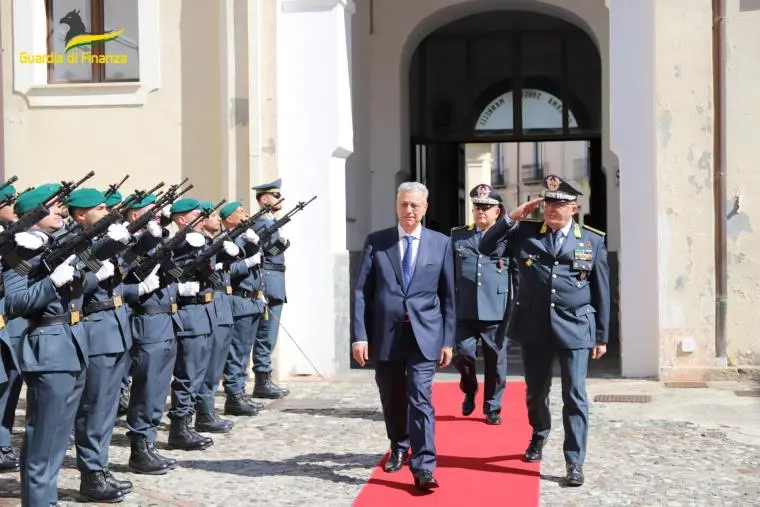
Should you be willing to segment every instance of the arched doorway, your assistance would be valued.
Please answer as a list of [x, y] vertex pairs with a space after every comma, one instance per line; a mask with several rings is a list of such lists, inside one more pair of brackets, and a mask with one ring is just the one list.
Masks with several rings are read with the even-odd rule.
[[[426, 225], [447, 234], [452, 227], [469, 222], [469, 190], [477, 184], [487, 182], [500, 189], [509, 208], [540, 193], [542, 177], [553, 172], [573, 181], [584, 192], [578, 221], [607, 231], [607, 184], [602, 165], [602, 63], [596, 44], [583, 29], [562, 19], [534, 12], [505, 10], [470, 15], [445, 25], [426, 36], [413, 53], [409, 70], [409, 124], [412, 176], [430, 187], [430, 203]], [[619, 357], [619, 328], [617, 313], [612, 312], [610, 356]], [[612, 279], [616, 280], [616, 265], [612, 265]], [[617, 285], [614, 281], [612, 291], [616, 299]]]

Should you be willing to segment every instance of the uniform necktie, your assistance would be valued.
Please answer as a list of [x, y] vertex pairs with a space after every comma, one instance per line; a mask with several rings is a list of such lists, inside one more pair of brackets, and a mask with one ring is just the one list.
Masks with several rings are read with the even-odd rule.
[[560, 248], [560, 241], [562, 232], [561, 230], [557, 230], [552, 232], [553, 238], [553, 244], [554, 252], [555, 256], [559, 254]]
[[405, 289], [408, 289], [411, 279], [412, 246], [413, 236], [409, 235], [405, 236], [406, 242], [406, 246], [403, 257], [402, 262], [402, 272], [404, 284]]

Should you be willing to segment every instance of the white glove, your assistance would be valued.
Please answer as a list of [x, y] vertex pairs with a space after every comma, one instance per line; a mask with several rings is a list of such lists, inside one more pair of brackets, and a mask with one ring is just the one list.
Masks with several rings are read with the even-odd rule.
[[140, 297], [146, 294], [149, 294], [157, 290], [160, 286], [160, 279], [156, 273], [160, 267], [158, 264], [152, 271], [148, 277], [146, 277], [144, 281], [139, 284], [138, 289], [138, 293]]
[[95, 275], [98, 281], [102, 281], [111, 277], [114, 275], [115, 271], [114, 265], [110, 261], [106, 260], [102, 264], [101, 268], [95, 273]]
[[1, 224], [0, 227], [0, 233], [2, 233], [5, 229]]
[[111, 240], [119, 242], [125, 245], [128, 244], [131, 236], [129, 232], [125, 226], [121, 224], [113, 224], [109, 226], [107, 235]]
[[75, 269], [71, 264], [75, 261], [77, 255], [72, 255], [53, 270], [49, 277], [55, 286], [59, 288], [72, 281], [74, 277]]
[[14, 240], [17, 245], [30, 250], [38, 250], [48, 243], [48, 236], [41, 231], [26, 231], [17, 233], [14, 236]]
[[252, 256], [245, 259], [244, 260], [245, 263], [248, 268], [251, 268], [261, 263], [261, 252], [258, 252]]
[[198, 294], [200, 290], [200, 286], [199, 282], [187, 282], [185, 283], [178, 283], [178, 292], [180, 296], [194, 296]]
[[160, 225], [154, 221], [149, 221], [146, 227], [149, 234], [155, 238], [158, 238], [162, 237], [162, 229]]
[[253, 229], [248, 229], [245, 233], [245, 240], [255, 245], [259, 243], [260, 239], [259, 237]]
[[171, 217], [171, 205], [167, 205], [163, 208], [162, 209], [161, 213], [165, 219], [166, 217], [167, 219]]
[[224, 241], [223, 243], [223, 247], [225, 252], [228, 256], [235, 257], [239, 255], [240, 251], [239, 247], [234, 243], [229, 241]]
[[185, 239], [187, 243], [196, 248], [200, 247], [205, 245], [205, 238], [203, 234], [196, 232], [191, 232], [186, 235]]
[[219, 271], [223, 269], [224, 268], [224, 264], [220, 262], [221, 263], [216, 263], [214, 266], [214, 271]]

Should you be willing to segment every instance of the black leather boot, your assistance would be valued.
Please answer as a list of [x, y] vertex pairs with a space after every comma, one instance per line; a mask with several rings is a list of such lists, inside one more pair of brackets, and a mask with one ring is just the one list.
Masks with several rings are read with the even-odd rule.
[[213, 441], [209, 442], [210, 440], [191, 430], [189, 422], [190, 416], [171, 418], [170, 429], [168, 439], [168, 449], [179, 449], [188, 451], [199, 450], [203, 450], [210, 446]]
[[88, 471], [82, 473], [79, 492], [83, 496], [89, 500], [94, 502], [109, 503], [115, 503], [123, 501], [125, 493], [107, 482], [105, 471]]
[[11, 471], [15, 470], [19, 468], [19, 460], [18, 453], [11, 447], [0, 447], [0, 471]]
[[271, 372], [255, 372], [255, 382], [253, 394], [256, 398], [273, 399], [278, 399], [283, 398], [289, 395], [289, 390], [285, 388], [282, 388], [273, 383], [271, 377]]
[[171, 468], [170, 463], [153, 453], [154, 443], [148, 442], [146, 438], [141, 436], [131, 438], [131, 452], [128, 464], [131, 469], [137, 473], [151, 475], [161, 475], [167, 473]]
[[258, 414], [260, 409], [251, 404], [249, 398], [243, 393], [239, 393], [231, 396], [228, 395], [225, 404], [224, 415], [244, 416], [254, 416]]
[[104, 471], [106, 477], [106, 481], [113, 486], [118, 489], [122, 491], [125, 495], [132, 492], [133, 488], [132, 482], [127, 480], [122, 480], [116, 479], [110, 471], [106, 468]]
[[158, 451], [154, 442], [148, 442], [148, 452], [152, 455], [157, 459], [166, 463], [167, 463], [169, 470], [172, 470], [176, 468], [178, 463], [176, 459], [162, 456]]
[[226, 433], [232, 430], [233, 425], [232, 421], [219, 418], [214, 408], [209, 412], [197, 412], [195, 420], [195, 430], [199, 432], [218, 433]]

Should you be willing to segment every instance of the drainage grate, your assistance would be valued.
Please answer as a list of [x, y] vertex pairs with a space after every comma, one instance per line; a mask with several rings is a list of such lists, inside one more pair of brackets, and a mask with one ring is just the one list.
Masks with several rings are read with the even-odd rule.
[[647, 395], [596, 395], [594, 398], [594, 402], [628, 403], [651, 403], [651, 396]]
[[740, 397], [760, 397], [760, 390], [744, 390], [740, 391], [735, 391], [735, 394]]
[[674, 381], [670, 382], [665, 382], [665, 386], [669, 388], [708, 388], [708, 386], [705, 382], [701, 381]]

